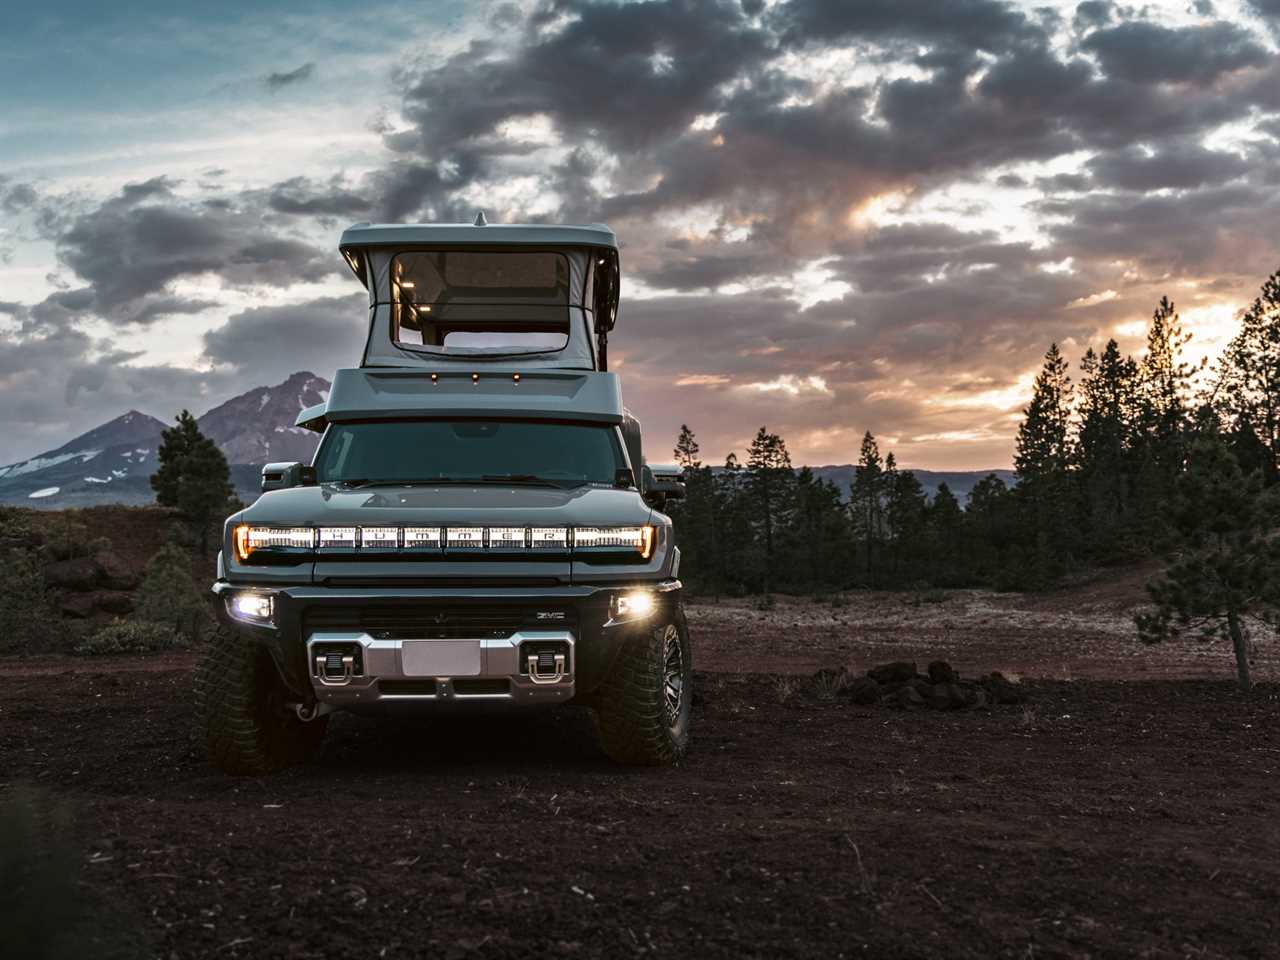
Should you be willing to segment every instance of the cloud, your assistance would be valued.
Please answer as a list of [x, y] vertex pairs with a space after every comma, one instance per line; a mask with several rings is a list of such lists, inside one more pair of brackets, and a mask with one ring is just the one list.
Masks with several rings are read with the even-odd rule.
[[194, 312], [209, 305], [203, 301], [183, 298], [173, 293], [170, 286], [179, 279], [214, 276], [230, 287], [260, 285], [283, 287], [300, 282], [315, 281], [339, 272], [335, 256], [270, 227], [244, 198], [212, 202], [183, 199], [175, 191], [178, 184], [162, 176], [140, 183], [129, 184], [96, 207], [71, 219], [55, 240], [60, 261], [87, 284], [78, 307], [114, 322], [146, 324], [161, 316]]
[[245, 389], [261, 384], [279, 382], [298, 370], [313, 370], [326, 376], [334, 368], [358, 365], [367, 332], [368, 296], [362, 292], [351, 296], [321, 298], [283, 306], [251, 308], [232, 315], [223, 326], [203, 334], [203, 358], [219, 370], [232, 370]]
[[1247, 30], [1235, 24], [1221, 21], [1208, 24], [1173, 28], [1146, 21], [1129, 21], [1092, 32], [1082, 42], [1082, 47], [1098, 56], [1104, 71], [1110, 77], [1140, 84], [1165, 83], [1194, 83], [1200, 85], [1212, 83], [1224, 74], [1250, 67], [1261, 66], [1269, 61], [1270, 55]]
[[307, 62], [291, 71], [285, 72], [271, 72], [263, 78], [263, 84], [273, 93], [290, 86], [304, 82], [312, 78], [315, 73], [315, 62]]
[[369, 215], [372, 209], [370, 201], [363, 195], [348, 189], [341, 176], [336, 176], [325, 183], [316, 183], [305, 178], [298, 177], [274, 184], [267, 191], [267, 204], [274, 211], [288, 215], [333, 217], [340, 216], [355, 218]]
[[801, 378], [790, 374], [783, 374], [771, 380], [744, 384], [742, 389], [763, 393], [774, 393], [794, 397], [808, 394], [833, 395], [824, 377], [812, 375]]

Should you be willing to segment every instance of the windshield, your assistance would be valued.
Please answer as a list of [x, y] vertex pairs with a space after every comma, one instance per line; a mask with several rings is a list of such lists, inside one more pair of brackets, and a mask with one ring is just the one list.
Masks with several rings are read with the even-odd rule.
[[617, 470], [625, 466], [614, 427], [521, 421], [463, 420], [459, 421], [398, 421], [334, 424], [327, 431], [316, 457], [317, 479], [321, 482], [375, 483], [382, 482], [526, 482], [573, 486], [589, 483], [613, 484]]

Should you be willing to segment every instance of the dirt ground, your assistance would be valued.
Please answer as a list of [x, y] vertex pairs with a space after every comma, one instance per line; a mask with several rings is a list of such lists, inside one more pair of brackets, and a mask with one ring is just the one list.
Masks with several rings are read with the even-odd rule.
[[[1121, 636], [1119, 612], [1130, 600], [1078, 593], [1075, 601], [962, 593], [929, 600], [853, 595], [842, 605], [785, 600], [766, 611], [747, 603], [694, 604], [691, 618], [699, 666], [692, 752], [673, 770], [615, 768], [598, 752], [587, 713], [573, 708], [521, 717], [393, 721], [337, 716], [321, 763], [267, 779], [229, 780], [208, 767], [190, 736], [190, 657], [90, 662], [52, 659], [0, 662], [0, 793], [27, 783], [75, 811], [84, 882], [114, 926], [134, 929], [158, 957], [664, 956], [739, 957], [1264, 957], [1280, 955], [1280, 791], [1280, 692], [1269, 645], [1258, 642], [1259, 689], [1244, 698], [1230, 685], [1228, 652], [1178, 647], [1158, 655]], [[943, 654], [968, 676], [994, 668], [1023, 674], [1028, 703], [979, 711], [899, 711], [820, 698], [801, 670], [836, 664], [863, 665], [904, 656], [923, 662]]]
[[[971, 675], [997, 670], [1018, 676], [1059, 679], [1229, 679], [1236, 674], [1230, 644], [1192, 638], [1152, 647], [1138, 641], [1132, 615], [1145, 604], [1144, 583], [1154, 570], [1141, 568], [1110, 572], [1088, 582], [1045, 594], [1002, 594], [984, 590], [929, 591], [924, 593], [850, 592], [818, 600], [777, 596], [767, 608], [756, 598], [698, 602], [689, 606], [691, 628], [697, 632], [699, 667], [717, 671], [810, 673], [823, 667], [844, 665], [859, 671], [893, 659], [917, 660], [922, 667], [931, 659], [947, 659]], [[1280, 645], [1273, 633], [1255, 628], [1251, 638], [1251, 663], [1255, 678], [1280, 681]]]

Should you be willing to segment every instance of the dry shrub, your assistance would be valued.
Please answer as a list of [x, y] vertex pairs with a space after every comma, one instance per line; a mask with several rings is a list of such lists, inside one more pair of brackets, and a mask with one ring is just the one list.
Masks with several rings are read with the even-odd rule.
[[117, 619], [91, 635], [74, 648], [75, 654], [83, 656], [95, 656], [162, 652], [184, 646], [184, 638], [170, 626], [142, 620], [125, 621]]

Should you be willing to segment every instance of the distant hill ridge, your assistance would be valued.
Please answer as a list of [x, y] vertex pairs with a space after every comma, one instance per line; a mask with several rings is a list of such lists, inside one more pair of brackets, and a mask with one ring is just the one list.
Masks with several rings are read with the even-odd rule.
[[[0, 468], [0, 503], [56, 509], [109, 503], [144, 504], [154, 501], [148, 478], [154, 472], [161, 431], [171, 424], [139, 411], [132, 410], [71, 440], [58, 449]], [[211, 409], [197, 419], [202, 432], [216, 442], [228, 459], [238, 493], [247, 502], [257, 496], [261, 464], [274, 461], [310, 461], [319, 438], [315, 433], [293, 425], [299, 411], [326, 401], [331, 383], [312, 373], [301, 370], [275, 386], [253, 388]], [[962, 504], [977, 481], [992, 472], [1011, 486], [1014, 476], [1011, 470], [969, 471], [912, 470], [930, 499], [944, 481]], [[810, 467], [816, 476], [833, 483], [846, 498], [856, 469], [852, 464]]]

